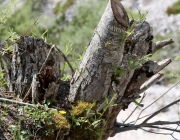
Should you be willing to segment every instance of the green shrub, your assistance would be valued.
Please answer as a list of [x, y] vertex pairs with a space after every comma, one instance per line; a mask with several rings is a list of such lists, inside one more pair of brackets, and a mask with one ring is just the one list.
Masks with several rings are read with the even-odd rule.
[[[24, 4], [23, 8], [21, 8], [17, 10], [10, 16], [12, 17], [7, 18], [6, 24], [5, 24], [3, 29], [1, 29], [1, 38], [2, 40], [6, 40], [9, 36], [9, 29], [13, 29], [13, 31], [20, 35], [21, 35], [25, 34], [30, 27], [31, 26], [32, 26], [37, 17], [40, 15], [40, 11], [38, 7], [40, 7], [38, 3], [39, 3], [39, 0], [38, 1], [32, 0], [33, 1], [26, 0], [25, 2], [24, 0]], [[34, 30], [37, 32], [35, 33], [39, 35], [41, 34], [38, 28], [38, 25], [36, 29], [35, 27]], [[31, 30], [30, 33], [26, 35], [31, 35]]]
[[180, 0], [176, 1], [178, 2], [175, 2], [172, 6], [168, 7], [166, 12], [168, 15], [175, 14], [179, 14], [180, 12]]

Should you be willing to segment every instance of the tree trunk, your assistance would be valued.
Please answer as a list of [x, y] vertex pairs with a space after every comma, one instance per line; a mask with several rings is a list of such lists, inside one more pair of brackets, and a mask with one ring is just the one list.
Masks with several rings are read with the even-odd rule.
[[[104, 135], [102, 139], [105, 140], [110, 136], [113, 136], [113, 130], [117, 116], [122, 109], [126, 109], [133, 100], [132, 99], [137, 97], [141, 93], [156, 81], [162, 76], [162, 74], [156, 75], [157, 77], [146, 86], [142, 86], [146, 81], [161, 70], [171, 62], [171, 59], [164, 60], [160, 62], [154, 62], [149, 60], [145, 60], [145, 56], [149, 54], [153, 54], [157, 50], [174, 41], [170, 40], [166, 40], [158, 43], [152, 43], [153, 33], [152, 29], [148, 23], [144, 20], [140, 21], [136, 21], [129, 23], [129, 19], [126, 12], [121, 4], [118, 0], [110, 0], [102, 17], [97, 27], [94, 32], [93, 36], [89, 44], [85, 54], [79, 67], [71, 81], [70, 90], [69, 101], [74, 102], [81, 100], [88, 102], [96, 103], [97, 109], [96, 107], [95, 112], [101, 112], [107, 105], [107, 98], [112, 106], [108, 105], [109, 106], [108, 113], [105, 117], [105, 121], [103, 125], [104, 129]], [[129, 36], [127, 35], [129, 31], [133, 31]], [[124, 100], [128, 100], [125, 103]]]
[[[8, 87], [10, 91], [14, 91], [16, 95], [19, 95], [25, 99], [23, 101], [27, 100], [27, 97], [32, 98], [34, 102], [38, 102], [44, 99], [58, 99], [59, 103], [59, 107], [63, 107], [68, 113], [70, 121], [74, 121], [72, 117], [73, 108], [81, 101], [90, 108], [85, 108], [84, 112], [77, 115], [77, 119], [82, 118], [86, 120], [81, 126], [70, 124], [72, 125], [70, 129], [66, 130], [66, 136], [60, 139], [96, 140], [99, 139], [106, 140], [110, 137], [115, 135], [116, 123], [117, 116], [121, 110], [127, 109], [129, 104], [139, 98], [139, 94], [143, 92], [151, 85], [159, 79], [163, 75], [158, 72], [168, 65], [172, 61], [168, 59], [159, 62], [155, 62], [147, 59], [148, 56], [166, 45], [173, 43], [171, 39], [155, 43], [152, 41], [153, 37], [153, 32], [151, 26], [144, 19], [129, 22], [129, 18], [124, 8], [118, 0], [109, 0], [108, 4], [88, 46], [81, 63], [72, 78], [69, 87], [69, 82], [65, 83], [59, 80], [61, 74], [59, 70], [60, 66], [60, 58], [56, 49], [46, 43], [41, 39], [37, 39], [33, 37], [21, 37], [20, 39], [14, 47], [12, 58], [8, 55], [4, 55], [3, 58], [7, 64], [7, 75]], [[99, 132], [98, 135], [94, 133]], [[82, 123], [82, 120], [78, 122]]]

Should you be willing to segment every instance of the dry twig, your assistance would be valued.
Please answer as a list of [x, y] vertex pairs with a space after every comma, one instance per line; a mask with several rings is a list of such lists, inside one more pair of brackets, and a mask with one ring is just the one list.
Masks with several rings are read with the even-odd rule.
[[160, 127], [156, 125], [164, 125], [179, 124], [180, 122], [180, 121], [169, 122], [165, 121], [158, 121], [151, 123], [146, 123], [155, 116], [157, 115], [164, 110], [174, 105], [174, 104], [178, 104], [176, 103], [180, 102], [180, 99], [177, 100], [169, 104], [155, 112], [146, 119], [141, 123], [137, 125], [133, 124], [124, 124], [122, 125], [121, 123], [117, 123], [119, 124], [117, 125], [121, 127], [114, 127], [113, 130], [113, 134], [114, 134], [127, 131], [140, 129], [144, 127], [154, 128], [166, 130], [174, 132], [179, 132], [180, 134], [180, 130], [171, 128], [164, 127]]
[[26, 103], [17, 101], [15, 100], [11, 100], [4, 98], [0, 98], [0, 102], [13, 104], [17, 104], [25, 106], [30, 106], [35, 107], [35, 105], [33, 104]]
[[155, 103], [165, 95], [176, 86], [180, 83], [180, 81], [179, 81], [175, 84], [164, 93], [158, 98], [155, 100], [145, 108], [141, 111], [136, 120], [134, 123], [135, 125], [138, 120], [143, 118], [149, 116], [149, 115], [144, 116], [140, 118], [140, 116], [144, 110], [145, 110], [151, 106]]
[[67, 58], [63, 52], [56, 46], [55, 47], [57, 50], [62, 56], [69, 66], [72, 72], [72, 76], [73, 76], [75, 72], [72, 66]]

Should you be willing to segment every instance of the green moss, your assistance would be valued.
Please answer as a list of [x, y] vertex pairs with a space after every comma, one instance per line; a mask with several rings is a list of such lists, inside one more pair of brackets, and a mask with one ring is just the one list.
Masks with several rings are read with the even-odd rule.
[[[90, 112], [91, 109], [95, 107], [95, 105], [94, 103], [90, 103], [82, 101], [78, 101], [76, 105], [74, 106], [72, 106], [72, 110], [70, 111], [71, 115], [70, 117], [71, 125], [70, 134], [69, 134], [71, 138], [72, 139], [85, 140], [83, 139], [90, 140], [97, 140], [101, 139], [101, 138], [103, 134], [102, 126], [100, 125], [103, 120], [104, 119], [99, 119], [98, 115], [94, 114], [93, 116], [89, 118], [88, 116]], [[81, 134], [82, 135], [77, 135], [77, 134]]]
[[54, 113], [53, 116], [53, 120], [55, 124], [54, 123], [55, 127], [55, 130], [64, 129], [68, 129], [66, 130], [70, 129], [70, 126], [69, 122], [66, 118], [66, 116], [65, 118], [62, 114], [58, 113]]
[[178, 2], [175, 2], [172, 6], [168, 7], [166, 12], [168, 15], [175, 14], [179, 14], [180, 12], [180, 0], [176, 1]]
[[93, 108], [94, 106], [94, 104], [86, 102], [80, 101], [78, 101], [76, 106], [72, 106], [71, 114], [74, 116], [78, 116], [81, 115], [89, 109]]
[[48, 111], [50, 115], [50, 118], [52, 118], [52, 122], [54, 123], [49, 123], [47, 122], [45, 126], [45, 131], [49, 132], [48, 133], [48, 135], [43, 138], [46, 140], [50, 140], [55, 139], [62, 136], [63, 134], [68, 132], [69, 131], [71, 126], [68, 119], [67, 120], [66, 116], [62, 115], [61, 111], [59, 112], [55, 109], [51, 109]]

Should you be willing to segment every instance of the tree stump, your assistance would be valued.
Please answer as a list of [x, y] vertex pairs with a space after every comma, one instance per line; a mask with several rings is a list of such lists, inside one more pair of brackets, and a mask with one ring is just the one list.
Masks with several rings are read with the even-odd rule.
[[[101, 133], [95, 137], [90, 134], [96, 133], [94, 132], [80, 127], [84, 127], [89, 128], [85, 125], [74, 128], [72, 125], [63, 139], [85, 139], [93, 140], [100, 139], [105, 140], [109, 137], [114, 136], [116, 132], [116, 118], [120, 111], [127, 109], [129, 104], [139, 98], [139, 95], [160, 78], [164, 74], [158, 73], [172, 61], [169, 59], [163, 60], [159, 62], [155, 62], [148, 59], [147, 58], [158, 50], [167, 45], [174, 42], [170, 39], [154, 43], [153, 40], [153, 31], [148, 22], [144, 19], [129, 22], [129, 18], [124, 8], [118, 0], [109, 0], [108, 4], [96, 29], [80, 64], [70, 82], [60, 83], [58, 81], [61, 76], [60, 67], [60, 57], [55, 48], [49, 45], [42, 40], [32, 37], [22, 36], [14, 46], [13, 54], [2, 56], [7, 64], [7, 75], [8, 87], [10, 91], [14, 91], [16, 95], [19, 95], [24, 98], [27, 93], [31, 92], [35, 102], [53, 96], [54, 99], [57, 95], [61, 105], [68, 113], [69, 103], [76, 106], [81, 100], [84, 104], [93, 105], [88, 112], [90, 113], [85, 116], [81, 114], [77, 117], [83, 117], [91, 121], [94, 131], [101, 130]], [[93, 118], [100, 118], [94, 122], [92, 122]], [[65, 88], [61, 85], [66, 84]], [[65, 89], [67, 92], [61, 92]]]
[[[36, 94], [35, 96], [39, 96], [34, 100], [40, 101], [38, 100], [43, 100], [45, 96], [48, 96], [47, 93], [49, 91], [48, 87], [51, 88], [51, 92], [53, 83], [56, 84], [56, 83], [61, 76], [60, 70], [60, 56], [58, 52], [53, 47], [51, 50], [51, 45], [47, 44], [43, 39], [34, 38], [36, 37], [22, 36], [24, 37], [20, 37], [20, 38], [14, 46], [14, 49], [12, 54], [7, 54], [3, 56], [4, 59], [7, 65], [7, 72], [6, 74], [8, 86], [8, 90], [10, 91], [14, 91], [16, 95], [18, 95], [22, 98], [24, 98], [27, 93], [31, 95], [32, 91], [35, 92], [35, 91], [39, 93], [33, 93]], [[57, 93], [57, 89], [52, 89], [55, 90]], [[48, 55], [49, 51], [51, 53]], [[35, 86], [33, 84], [37, 83]], [[35, 78], [33, 81], [33, 77]], [[32, 96], [29, 96], [30, 97], [32, 98]]]
[[[115, 127], [116, 121], [117, 116], [122, 109], [127, 109], [128, 105], [136, 99], [139, 95], [141, 93], [161, 77], [162, 77], [162, 74], [155, 75], [172, 61], [169, 59], [158, 62], [156, 62], [149, 60], [144, 60], [146, 56], [153, 53], [166, 45], [173, 43], [172, 39], [166, 40], [156, 43], [153, 42], [153, 31], [151, 27], [148, 22], [144, 20], [140, 21], [134, 21], [129, 22], [128, 16], [124, 8], [118, 0], [110, 0], [102, 17], [97, 27], [94, 32], [93, 36], [89, 44], [85, 54], [79, 67], [71, 81], [70, 90], [69, 101], [74, 102], [81, 100], [93, 103], [94, 101], [97, 107], [95, 112], [101, 112], [107, 105], [107, 100], [112, 101], [109, 107], [107, 116], [104, 119], [106, 120], [104, 125], [100, 124], [104, 127], [104, 135], [102, 139], [105, 140], [110, 136], [113, 136], [113, 127]], [[146, 81], [150, 79], [152, 76], [151, 82], [145, 86], [143, 85]], [[129, 31], [133, 32], [129, 35], [127, 35]]]

